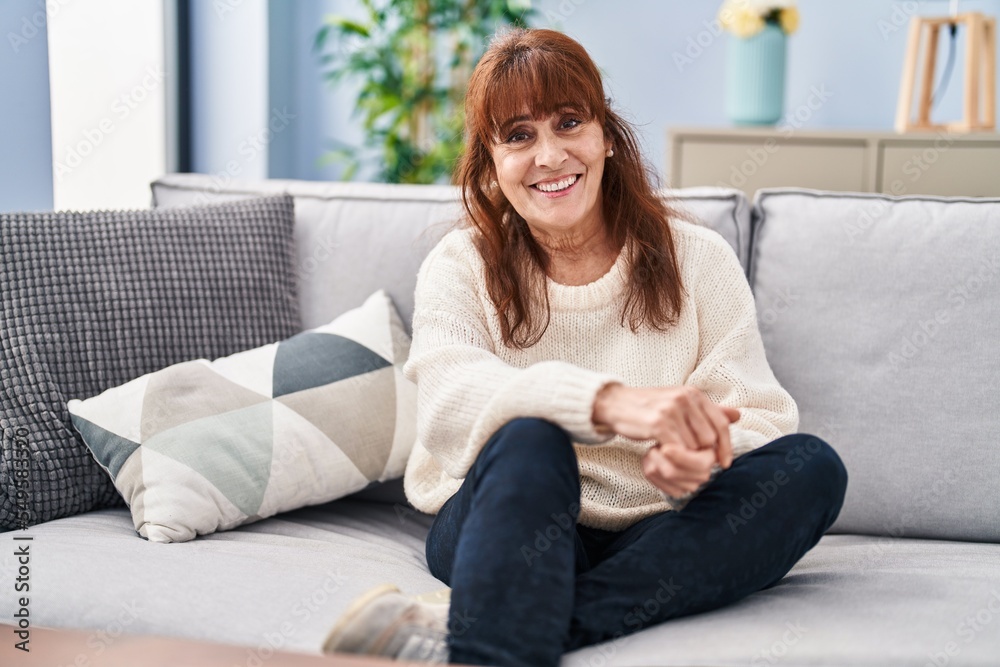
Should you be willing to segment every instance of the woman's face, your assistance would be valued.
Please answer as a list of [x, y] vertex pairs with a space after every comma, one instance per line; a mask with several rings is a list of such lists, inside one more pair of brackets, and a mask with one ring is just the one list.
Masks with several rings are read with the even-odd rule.
[[558, 237], [565, 232], [586, 232], [595, 226], [604, 225], [601, 210], [601, 183], [606, 152], [610, 146], [598, 122], [567, 108], [546, 118], [534, 120], [526, 114], [507, 123], [492, 150], [497, 182], [506, 198], [534, 231]]

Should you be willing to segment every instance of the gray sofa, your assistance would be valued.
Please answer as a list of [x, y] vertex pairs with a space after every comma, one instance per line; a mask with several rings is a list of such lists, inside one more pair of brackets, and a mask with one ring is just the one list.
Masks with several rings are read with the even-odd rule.
[[[1000, 201], [830, 193], [790, 189], [761, 191], [752, 204], [734, 190], [698, 189], [672, 192], [678, 205], [724, 236], [745, 266], [758, 302], [758, 316], [770, 364], [801, 407], [801, 430], [821, 435], [839, 451], [851, 475], [847, 498], [835, 527], [779, 584], [728, 608], [663, 624], [622, 639], [565, 655], [565, 666], [716, 665], [996, 665], [1000, 663], [1000, 461], [997, 385], [1000, 364]], [[127, 508], [105, 509], [33, 526], [35, 587], [31, 620], [38, 625], [92, 629], [97, 637], [127, 632], [204, 639], [246, 646], [248, 664], [275, 648], [316, 653], [326, 631], [354, 597], [375, 584], [394, 581], [410, 594], [441, 588], [426, 568], [422, 543], [433, 518], [409, 508], [396, 481], [335, 502], [302, 509], [184, 543], [161, 545], [137, 539]], [[416, 271], [422, 259], [459, 212], [453, 188], [274, 181], [217, 186], [212, 176], [170, 175], [153, 184], [154, 206], [172, 207], [286, 191], [295, 196], [303, 326], [319, 326], [385, 287], [409, 323]], [[0, 579], [8, 583], [17, 572], [11, 532], [0, 535]], [[0, 597], [0, 613], [11, 619], [13, 595]], [[752, 499], [738, 511], [753, 513]]]

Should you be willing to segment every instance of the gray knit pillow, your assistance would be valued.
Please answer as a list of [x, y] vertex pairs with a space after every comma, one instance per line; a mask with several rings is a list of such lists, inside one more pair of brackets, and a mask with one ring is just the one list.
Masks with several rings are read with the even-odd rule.
[[9, 530], [122, 502], [109, 476], [100, 468], [72, 426], [66, 404], [67, 398], [88, 397], [140, 376], [185, 360], [224, 356], [287, 338], [302, 329], [296, 289], [293, 199], [286, 195], [195, 208], [116, 212], [0, 214], [0, 526]]

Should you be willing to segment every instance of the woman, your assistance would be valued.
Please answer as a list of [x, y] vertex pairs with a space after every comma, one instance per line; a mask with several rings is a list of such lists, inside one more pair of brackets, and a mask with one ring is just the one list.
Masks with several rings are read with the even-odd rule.
[[834, 522], [843, 501], [847, 477], [838, 455], [819, 438], [795, 433], [798, 409], [767, 366], [749, 286], [731, 248], [714, 232], [682, 221], [663, 205], [649, 182], [632, 129], [608, 107], [597, 68], [581, 45], [556, 31], [520, 30], [497, 36], [471, 77], [466, 102], [467, 149], [458, 173], [470, 225], [448, 234], [425, 260], [418, 276], [413, 344], [404, 373], [418, 385], [418, 438], [403, 481], [412, 505], [436, 516], [425, 545], [430, 572], [451, 587], [451, 607], [415, 602], [386, 586], [356, 603], [332, 634], [325, 648], [477, 665], [552, 666], [567, 651], [627, 635], [666, 620], [718, 608], [777, 583]]

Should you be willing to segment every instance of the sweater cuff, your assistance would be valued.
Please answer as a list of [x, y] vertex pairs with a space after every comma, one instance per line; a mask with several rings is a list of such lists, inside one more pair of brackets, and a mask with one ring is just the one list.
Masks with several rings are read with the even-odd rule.
[[552, 369], [555, 379], [553, 386], [557, 387], [556, 394], [553, 398], [554, 421], [564, 428], [572, 437], [574, 442], [585, 444], [600, 444], [608, 441], [615, 435], [611, 430], [599, 431], [592, 420], [594, 403], [597, 394], [605, 385], [615, 382], [625, 384], [622, 379], [614, 375], [587, 370], [571, 364], [560, 362], [555, 362], [556, 367]]
[[734, 458], [740, 456], [756, 449], [767, 443], [768, 439], [762, 434], [730, 424], [730, 439]]

